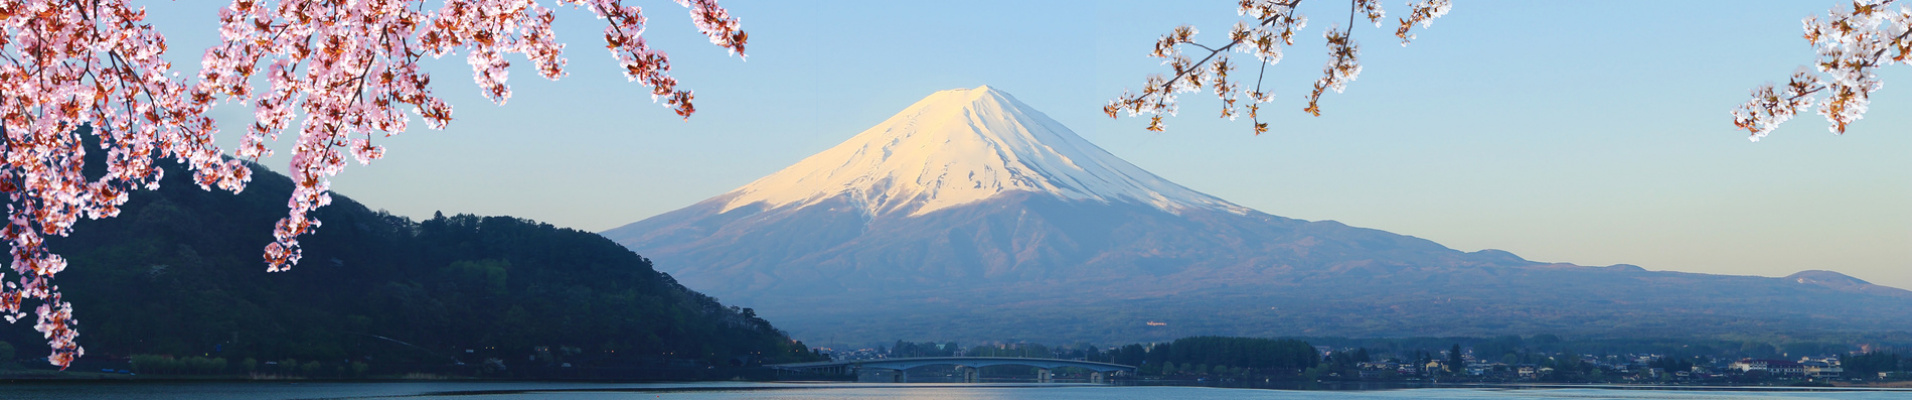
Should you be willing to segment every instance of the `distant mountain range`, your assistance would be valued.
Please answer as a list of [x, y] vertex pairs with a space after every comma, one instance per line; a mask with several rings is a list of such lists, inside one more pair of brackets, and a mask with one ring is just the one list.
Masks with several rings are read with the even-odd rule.
[[1303, 221], [1262, 213], [1177, 185], [1112, 155], [1006, 93], [986, 86], [937, 92], [831, 149], [733, 191], [601, 234], [652, 259], [687, 286], [756, 310], [800, 338], [841, 342], [905, 340], [1023, 340], [1107, 343], [1169, 339], [1190, 335], [1335, 335], [1358, 336], [1557, 334], [1605, 336], [1665, 336], [1907, 330], [1912, 324], [1912, 292], [1870, 284], [1835, 272], [1814, 270], [1779, 278], [1650, 271], [1631, 265], [1592, 267], [1530, 261], [1500, 250], [1461, 252], [1424, 239], [1326, 221]]

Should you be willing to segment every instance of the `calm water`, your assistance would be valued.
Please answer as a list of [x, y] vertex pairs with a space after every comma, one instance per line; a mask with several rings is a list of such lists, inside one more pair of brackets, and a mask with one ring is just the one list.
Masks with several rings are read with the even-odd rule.
[[1417, 399], [1564, 399], [1695, 400], [1838, 399], [1843, 400], [1912, 399], [1912, 391], [1703, 391], [1582, 388], [1564, 389], [1409, 389], [1370, 391], [1306, 391], [1180, 387], [1048, 386], [937, 384], [772, 384], [736, 383], [640, 384], [440, 382], [412, 383], [36, 383], [0, 384], [0, 399], [15, 400], [88, 399], [365, 399], [460, 400], [553, 399], [576, 400], [617, 399], [678, 399], [701, 400], [746, 399], [799, 400], [821, 399], [994, 400], [1049, 399], [1075, 400], [1180, 399], [1363, 399], [1386, 400]]

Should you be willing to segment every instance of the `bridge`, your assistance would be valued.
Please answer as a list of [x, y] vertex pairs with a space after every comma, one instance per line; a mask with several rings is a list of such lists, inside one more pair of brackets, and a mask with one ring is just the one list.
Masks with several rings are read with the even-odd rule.
[[834, 361], [765, 365], [771, 368], [784, 371], [819, 374], [853, 374], [865, 369], [895, 370], [894, 382], [907, 382], [907, 369], [935, 365], [950, 365], [959, 367], [966, 383], [974, 383], [980, 380], [979, 368], [991, 366], [1010, 365], [1033, 367], [1038, 369], [1037, 382], [1048, 383], [1053, 381], [1052, 370], [1067, 367], [1081, 368], [1092, 371], [1090, 383], [1105, 383], [1109, 373], [1134, 373], [1137, 367], [1110, 363], [1056, 359], [997, 357], [920, 357], [865, 360]]

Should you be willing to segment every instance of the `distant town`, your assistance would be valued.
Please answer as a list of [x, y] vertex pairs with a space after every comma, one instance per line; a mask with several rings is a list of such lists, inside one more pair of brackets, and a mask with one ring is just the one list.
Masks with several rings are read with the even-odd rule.
[[[1366, 340], [1383, 346], [1370, 347], [1313, 345], [1304, 340], [1221, 337], [1191, 337], [1163, 343], [1135, 344], [1103, 349], [1091, 345], [1051, 346], [1028, 343], [1001, 343], [965, 346], [952, 342], [899, 342], [889, 345], [852, 349], [816, 348], [815, 352], [836, 361], [874, 361], [935, 357], [1009, 357], [1074, 360], [1137, 366], [1134, 373], [1118, 374], [1111, 379], [1133, 383], [1203, 383], [1228, 386], [1335, 384], [1360, 383], [1437, 384], [1491, 383], [1705, 385], [1738, 386], [1845, 386], [1912, 387], [1912, 357], [1903, 352], [1871, 350], [1823, 354], [1767, 354], [1780, 349], [1766, 344], [1727, 349], [1700, 343], [1655, 343], [1689, 350], [1685, 352], [1628, 352], [1545, 350], [1556, 347], [1606, 347], [1587, 343], [1563, 342], [1547, 334], [1534, 337], [1460, 338], [1446, 348], [1413, 349], [1404, 347], [1441, 340], [1435, 338]], [[906, 374], [909, 382], [951, 381], [963, 377], [961, 368], [952, 366], [922, 366], [904, 372], [874, 368], [844, 370], [836, 379], [903, 381], [892, 374]], [[981, 368], [982, 379], [992, 381], [1028, 381], [1037, 375], [1033, 367], [1002, 366]], [[1054, 381], [1090, 380], [1091, 371], [1061, 368], [1053, 372]], [[1742, 357], [1693, 355], [1699, 352], [1760, 354]]]

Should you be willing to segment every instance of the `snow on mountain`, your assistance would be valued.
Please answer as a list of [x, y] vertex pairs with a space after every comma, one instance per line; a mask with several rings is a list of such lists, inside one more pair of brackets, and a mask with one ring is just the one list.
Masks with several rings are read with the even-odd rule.
[[838, 339], [851, 343], [921, 340], [1131, 343], [1199, 335], [1452, 336], [1551, 333], [1596, 336], [1651, 336], [1901, 330], [1912, 323], [1912, 293], [1825, 271], [1810, 271], [1782, 279], [1653, 271], [1625, 265], [1604, 268], [1534, 262], [1503, 251], [1460, 252], [1429, 240], [1329, 221], [1302, 221], [1244, 208], [1164, 180], [1110, 154], [1012, 97], [986, 86], [937, 92], [844, 143], [731, 192], [601, 233], [651, 260], [683, 285], [753, 310], [804, 340]]
[[1248, 209], [1164, 180], [1101, 149], [1044, 114], [987, 85], [971, 89], [937, 91], [877, 125], [832, 148], [720, 197], [729, 197], [721, 212], [761, 202], [769, 208], [802, 207], [845, 195], [869, 217], [901, 212], [916, 216], [1013, 192], [1038, 192], [1073, 200], [1141, 203], [1173, 213], [1188, 209], [1215, 209], [1241, 214]]

